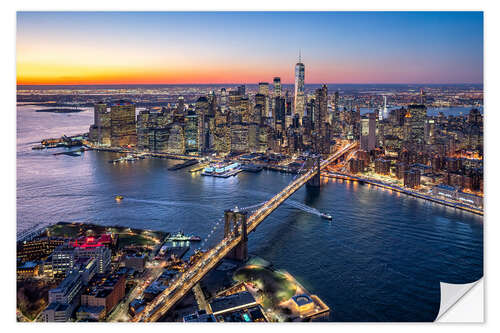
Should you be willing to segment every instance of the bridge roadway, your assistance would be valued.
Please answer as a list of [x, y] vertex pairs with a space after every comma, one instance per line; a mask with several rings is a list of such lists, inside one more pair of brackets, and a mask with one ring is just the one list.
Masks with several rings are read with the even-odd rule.
[[[181, 299], [212, 269], [235, 247], [239, 244], [242, 236], [233, 234], [224, 239], [213, 248], [208, 251], [198, 260], [196, 264], [190, 267], [176, 279], [160, 294], [150, 303], [147, 305], [143, 311], [130, 320], [134, 322], [142, 321], [149, 322], [158, 320], [174, 305]], [[286, 187], [249, 216], [247, 220], [247, 232], [249, 233], [255, 230], [259, 224], [279, 206], [283, 202], [311, 179], [315, 174], [316, 165], [305, 173], [292, 182]], [[357, 143], [352, 143], [345, 146], [335, 153], [331, 155], [325, 160], [321, 162], [320, 169], [322, 169], [332, 162], [357, 146]]]

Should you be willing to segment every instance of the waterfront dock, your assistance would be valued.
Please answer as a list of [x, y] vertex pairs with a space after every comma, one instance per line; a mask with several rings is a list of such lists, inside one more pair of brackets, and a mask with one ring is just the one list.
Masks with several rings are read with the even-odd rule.
[[188, 167], [194, 165], [198, 163], [198, 160], [196, 159], [191, 159], [179, 164], [178, 164], [172, 167], [168, 168], [169, 171], [173, 171]]

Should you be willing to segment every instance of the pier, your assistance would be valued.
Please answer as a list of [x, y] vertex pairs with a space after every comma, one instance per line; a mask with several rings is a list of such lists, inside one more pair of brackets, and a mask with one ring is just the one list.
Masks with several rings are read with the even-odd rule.
[[173, 171], [188, 167], [194, 165], [198, 163], [198, 160], [196, 159], [191, 159], [182, 163], [169, 168], [168, 170], [171, 171]]

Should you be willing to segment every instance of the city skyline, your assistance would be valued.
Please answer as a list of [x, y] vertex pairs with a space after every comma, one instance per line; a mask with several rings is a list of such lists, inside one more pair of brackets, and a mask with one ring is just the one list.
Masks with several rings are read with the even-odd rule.
[[275, 75], [281, 77], [283, 84], [291, 84], [294, 80], [293, 65], [297, 62], [299, 50], [307, 67], [306, 84], [318, 83], [357, 84], [438, 84], [483, 83], [483, 14], [479, 12], [356, 12], [329, 12], [325, 13], [305, 12], [256, 12], [250, 13], [218, 12], [123, 13], [103, 12], [19, 12], [17, 16], [17, 85], [134, 84], [217, 84], [270, 82]]

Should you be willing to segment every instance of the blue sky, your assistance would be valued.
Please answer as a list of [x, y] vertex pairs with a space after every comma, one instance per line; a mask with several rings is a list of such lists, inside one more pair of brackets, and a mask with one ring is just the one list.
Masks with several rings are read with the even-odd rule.
[[[81, 79], [88, 83], [112, 82], [114, 77], [117, 83], [198, 83], [222, 83], [270, 81], [273, 76], [281, 76], [284, 82], [293, 82], [293, 66], [300, 48], [306, 68], [306, 83], [483, 83], [483, 12], [62, 12], [19, 12], [17, 23], [18, 82], [33, 83], [38, 79], [60, 84], [67, 77], [73, 83]], [[121, 74], [128, 69], [130, 73], [129, 77]]]

